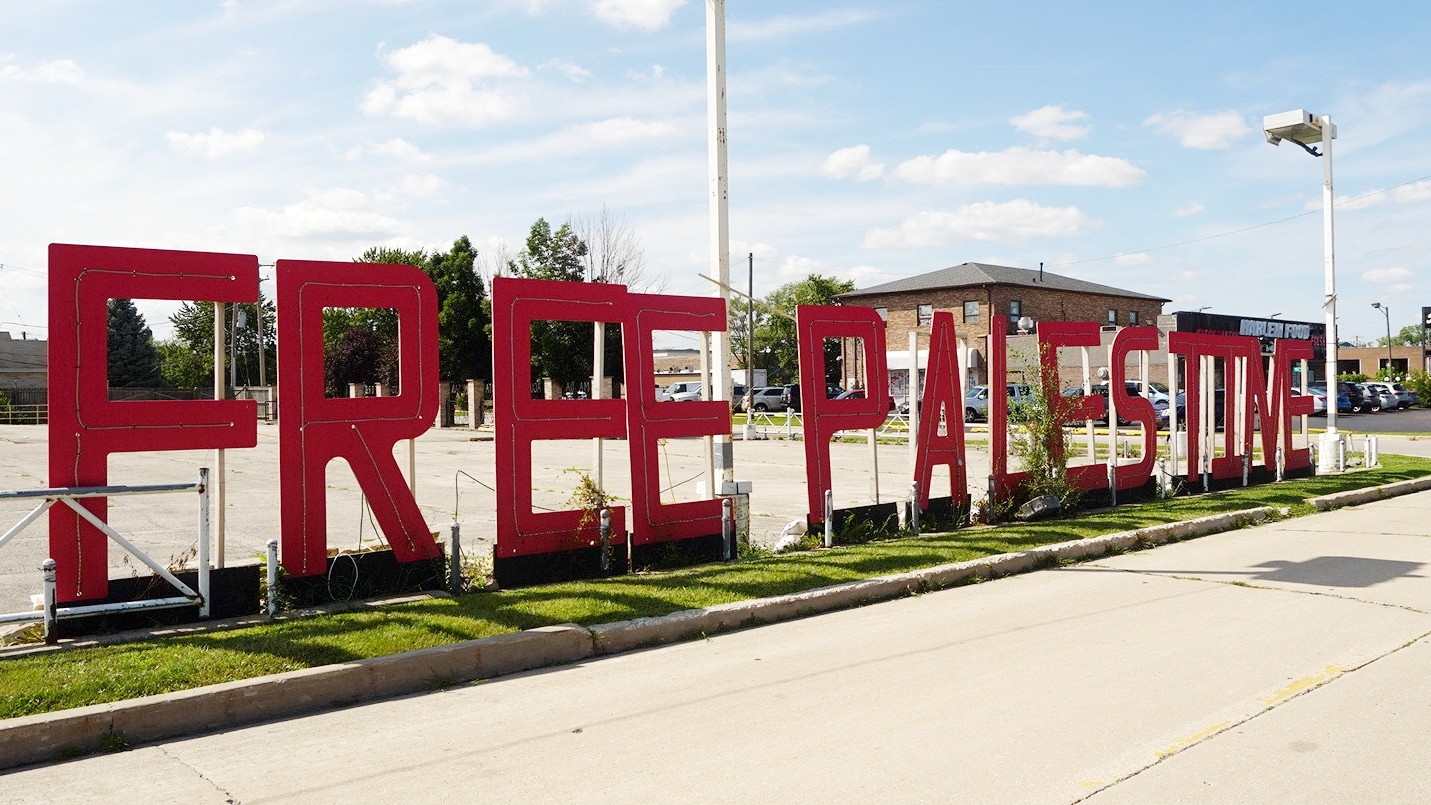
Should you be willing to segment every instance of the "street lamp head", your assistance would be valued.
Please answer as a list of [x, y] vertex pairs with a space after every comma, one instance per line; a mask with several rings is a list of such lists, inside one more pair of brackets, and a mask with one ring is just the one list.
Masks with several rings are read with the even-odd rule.
[[1376, 309], [1381, 309], [1383, 305], [1379, 302], [1372, 302], [1372, 307]]
[[[1265, 116], [1263, 123], [1264, 136], [1269, 144], [1278, 145], [1285, 139], [1306, 147], [1323, 141], [1323, 139], [1335, 139], [1337, 135], [1336, 126], [1303, 109], [1295, 109], [1287, 112]], [[1329, 129], [1329, 133], [1324, 131], [1324, 123]]]

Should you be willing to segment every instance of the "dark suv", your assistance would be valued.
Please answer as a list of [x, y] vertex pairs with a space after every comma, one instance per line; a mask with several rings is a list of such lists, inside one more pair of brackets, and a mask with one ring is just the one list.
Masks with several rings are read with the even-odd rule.
[[[781, 399], [786, 411], [801, 412], [801, 395], [799, 383], [792, 384], [785, 384]], [[845, 391], [841, 387], [831, 384], [826, 384], [826, 398], [834, 398]]]

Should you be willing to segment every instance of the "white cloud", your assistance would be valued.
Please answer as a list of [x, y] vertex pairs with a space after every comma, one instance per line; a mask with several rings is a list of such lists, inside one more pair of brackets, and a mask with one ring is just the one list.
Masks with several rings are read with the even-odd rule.
[[1236, 111], [1226, 111], [1205, 115], [1179, 111], [1152, 115], [1144, 121], [1145, 125], [1151, 126], [1159, 133], [1176, 137], [1181, 145], [1185, 147], [1207, 150], [1224, 150], [1232, 147], [1235, 143], [1253, 131]]
[[542, 69], [557, 71], [572, 81], [578, 83], [582, 82], [592, 77], [591, 71], [576, 64], [558, 59], [552, 59], [542, 65]]
[[276, 235], [299, 238], [320, 238], [338, 236], [353, 236], [374, 240], [401, 234], [405, 229], [398, 221], [369, 210], [370, 200], [366, 194], [343, 188], [332, 188], [312, 194], [307, 198], [278, 212], [245, 206], [236, 212], [241, 222], [261, 227]]
[[410, 198], [433, 199], [440, 198], [448, 185], [446, 181], [432, 173], [404, 174], [392, 189], [395, 194]]
[[970, 241], [1005, 240], [1020, 241], [1046, 237], [1079, 235], [1093, 224], [1093, 220], [1075, 207], [1047, 207], [1021, 199], [1008, 202], [983, 202], [960, 207], [950, 212], [922, 212], [907, 219], [896, 229], [873, 229], [865, 238], [864, 247], [879, 248], [903, 246], [945, 246]]
[[733, 20], [729, 23], [727, 31], [728, 39], [740, 41], [760, 41], [826, 31], [860, 24], [875, 19], [874, 15], [864, 11], [848, 10], [830, 10], [822, 13], [800, 16], [781, 16], [758, 21]]
[[[1342, 197], [1337, 199], [1335, 205], [1338, 210], [1355, 210], [1372, 208], [1392, 204], [1410, 204], [1431, 200], [1431, 180], [1423, 180], [1392, 188], [1386, 191], [1373, 193], [1355, 197]], [[1319, 210], [1322, 205], [1320, 199], [1308, 205]]]
[[1360, 277], [1366, 282], [1378, 284], [1400, 283], [1415, 277], [1414, 273], [1407, 269], [1399, 267], [1374, 269], [1363, 272]]
[[840, 149], [829, 155], [820, 167], [820, 172], [824, 175], [839, 179], [853, 177], [860, 181], [867, 181], [879, 178], [884, 172], [884, 163], [875, 163], [870, 161], [870, 149], [868, 145], [863, 144]]
[[252, 129], [245, 129], [237, 132], [229, 133], [216, 127], [205, 133], [194, 134], [182, 132], [166, 132], [165, 139], [172, 151], [213, 159], [228, 157], [255, 151], [262, 145], [266, 138], [263, 132]]
[[12, 65], [0, 65], [0, 80], [9, 80], [48, 84], [69, 83], [77, 83], [84, 78], [84, 71], [72, 60], [57, 60], [43, 63], [36, 67], [28, 69]]
[[1087, 119], [1086, 113], [1057, 106], [1049, 105], [1012, 118], [1008, 121], [1018, 130], [1042, 138], [1064, 140], [1080, 139], [1090, 133], [1091, 127], [1081, 122]]
[[345, 157], [351, 161], [368, 155], [389, 157], [405, 161], [416, 162], [428, 162], [432, 158], [416, 146], [401, 138], [395, 138], [379, 143], [368, 143], [351, 148], [345, 153]]
[[1137, 253], [1123, 254], [1121, 253], [1114, 256], [1114, 263], [1119, 266], [1126, 266], [1124, 267], [1145, 265], [1150, 261], [1150, 257], [1145, 253]]
[[1408, 283], [1399, 283], [1389, 287], [1388, 291], [1393, 294], [1400, 294], [1407, 293], [1414, 290], [1416, 286]]
[[383, 59], [397, 75], [394, 79], [380, 82], [363, 100], [362, 110], [369, 114], [406, 118], [429, 124], [460, 124], [479, 127], [514, 118], [522, 107], [521, 97], [490, 85], [497, 80], [524, 78], [531, 72], [509, 58], [496, 53], [486, 43], [464, 43], [434, 34], [414, 45], [391, 52]]
[[1174, 213], [1175, 217], [1188, 217], [1200, 214], [1206, 210], [1206, 206], [1199, 202], [1192, 202], [1176, 209]]
[[1140, 183], [1145, 173], [1123, 159], [1083, 154], [1073, 149], [1061, 152], [1016, 147], [1000, 152], [964, 152], [952, 149], [937, 157], [919, 156], [898, 165], [893, 172], [894, 176], [913, 183], [941, 185], [950, 184], [1057, 185], [1123, 187]]
[[677, 128], [673, 124], [662, 121], [642, 121], [627, 117], [621, 117], [577, 125], [567, 130], [563, 135], [598, 145], [616, 145], [639, 140], [648, 140], [665, 138], [677, 133]]
[[674, 11], [685, 4], [687, 0], [588, 0], [588, 5], [595, 16], [603, 22], [618, 28], [633, 28], [649, 31], [658, 30], [666, 25]]

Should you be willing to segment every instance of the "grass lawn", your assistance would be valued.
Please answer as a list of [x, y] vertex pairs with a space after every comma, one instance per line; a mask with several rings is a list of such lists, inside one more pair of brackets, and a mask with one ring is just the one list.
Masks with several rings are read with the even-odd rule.
[[1133, 505], [1054, 520], [882, 540], [828, 550], [807, 551], [659, 573], [425, 600], [233, 629], [99, 647], [62, 650], [0, 659], [0, 719], [113, 701], [469, 640], [559, 623], [597, 624], [806, 590], [827, 585], [1027, 549], [1032, 547], [1260, 506], [1289, 507], [1295, 516], [1313, 512], [1305, 498], [1431, 475], [1431, 459], [1383, 455], [1381, 468]]

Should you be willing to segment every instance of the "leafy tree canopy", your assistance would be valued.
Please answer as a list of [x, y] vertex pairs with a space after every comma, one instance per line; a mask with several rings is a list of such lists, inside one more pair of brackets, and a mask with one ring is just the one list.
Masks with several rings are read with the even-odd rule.
[[163, 381], [160, 369], [159, 354], [154, 345], [151, 330], [130, 299], [109, 299], [108, 304], [108, 382], [111, 387], [159, 387]]

